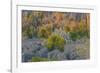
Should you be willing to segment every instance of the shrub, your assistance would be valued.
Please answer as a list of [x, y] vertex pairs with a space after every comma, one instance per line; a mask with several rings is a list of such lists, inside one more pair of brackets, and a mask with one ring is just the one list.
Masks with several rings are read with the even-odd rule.
[[80, 59], [89, 59], [90, 55], [88, 54], [90, 54], [89, 50], [90, 52], [89, 48], [87, 48], [86, 44], [85, 47], [77, 47], [76, 50], [76, 54], [78, 55]]
[[50, 61], [46, 58], [42, 58], [38, 57], [32, 57], [32, 62], [36, 62], [43, 61]]
[[26, 32], [26, 36], [28, 36], [28, 38], [32, 38], [33, 34], [33, 32], [34, 28], [30, 26], [28, 28], [27, 26]]
[[47, 47], [49, 51], [51, 51], [55, 49], [59, 49], [60, 51], [64, 51], [64, 48], [65, 42], [64, 38], [63, 38], [60, 36], [56, 34], [53, 34], [47, 39], [46, 46]]
[[89, 31], [79, 30], [78, 31], [74, 31], [70, 32], [70, 36], [71, 40], [76, 41], [77, 39], [81, 39], [81, 38], [85, 37], [89, 38], [90, 34], [89, 35]]
[[48, 38], [51, 33], [51, 30], [45, 27], [45, 25], [44, 25], [40, 27], [39, 26], [38, 36], [44, 38]]
[[71, 31], [71, 28], [69, 26], [65, 25], [64, 28], [64, 30], [66, 33]]
[[29, 26], [27, 26], [22, 33], [24, 37], [25, 37], [25, 36], [29, 38], [36, 37], [37, 35], [37, 30], [31, 25]]
[[84, 58], [85, 59], [89, 59], [90, 57], [90, 39], [87, 38], [86, 40], [84, 37], [84, 42], [83, 43], [79, 45], [79, 44], [76, 45], [75, 50], [78, 56], [83, 59]]

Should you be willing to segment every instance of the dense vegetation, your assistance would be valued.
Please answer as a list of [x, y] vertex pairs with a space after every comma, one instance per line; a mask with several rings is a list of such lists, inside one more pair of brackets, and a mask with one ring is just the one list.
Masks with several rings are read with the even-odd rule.
[[46, 46], [48, 49], [50, 51], [54, 49], [59, 49], [60, 51], [64, 51], [64, 48], [65, 42], [64, 38], [63, 38], [60, 36], [56, 34], [53, 34], [47, 39]]
[[90, 46], [89, 48], [90, 40], [90, 14], [88, 13], [82, 13], [64, 12], [54, 12], [40, 11], [22, 10], [22, 54], [22, 61], [25, 62], [32, 62], [47, 61], [51, 61], [55, 60], [57, 61], [62, 60], [66, 60], [89, 59], [89, 52]]

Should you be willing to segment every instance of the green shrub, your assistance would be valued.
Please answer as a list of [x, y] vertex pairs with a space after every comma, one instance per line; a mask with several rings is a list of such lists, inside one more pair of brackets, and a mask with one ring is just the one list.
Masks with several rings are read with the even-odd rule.
[[26, 30], [26, 35], [29, 37], [27, 38], [32, 38], [33, 34], [33, 32], [34, 28], [30, 26], [30, 28], [29, 26]]
[[38, 57], [32, 57], [32, 62], [36, 62], [43, 61], [50, 61], [46, 58], [42, 58]]
[[37, 36], [37, 32], [35, 28], [31, 25], [29, 26], [27, 26], [22, 33], [23, 36], [26, 37], [31, 38]]
[[60, 51], [64, 51], [64, 48], [65, 42], [64, 38], [56, 34], [53, 34], [47, 39], [46, 46], [47, 47], [49, 51], [51, 51], [55, 49], [59, 49]]
[[83, 30], [77, 30], [79, 31], [74, 31], [70, 32], [70, 36], [71, 40], [76, 41], [77, 39], [81, 39], [81, 38], [85, 37], [89, 38], [90, 34], [89, 35], [89, 31], [83, 31], [85, 30], [81, 31]]

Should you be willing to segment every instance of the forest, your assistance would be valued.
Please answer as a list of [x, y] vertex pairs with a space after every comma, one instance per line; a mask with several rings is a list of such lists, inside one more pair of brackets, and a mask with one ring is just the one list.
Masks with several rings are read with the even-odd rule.
[[90, 14], [88, 13], [70, 12], [46, 11], [42, 11], [26, 10], [22, 10], [22, 17], [21, 15], [22, 23], [22, 53], [21, 51], [22, 57], [22, 62], [34, 62], [55, 61], [62, 61], [67, 60], [65, 61], [76, 60], [86, 60], [90, 58]]

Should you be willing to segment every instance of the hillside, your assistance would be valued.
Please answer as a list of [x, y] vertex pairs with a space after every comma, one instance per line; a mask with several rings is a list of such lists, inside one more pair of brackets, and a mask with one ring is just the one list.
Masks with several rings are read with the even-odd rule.
[[22, 11], [22, 62], [31, 62], [48, 61], [53, 61], [70, 60], [82, 60], [89, 59], [90, 53], [89, 54], [90, 48], [90, 14], [88, 13], [83, 13], [65, 12], [55, 12], [41, 11], [23, 10]]

